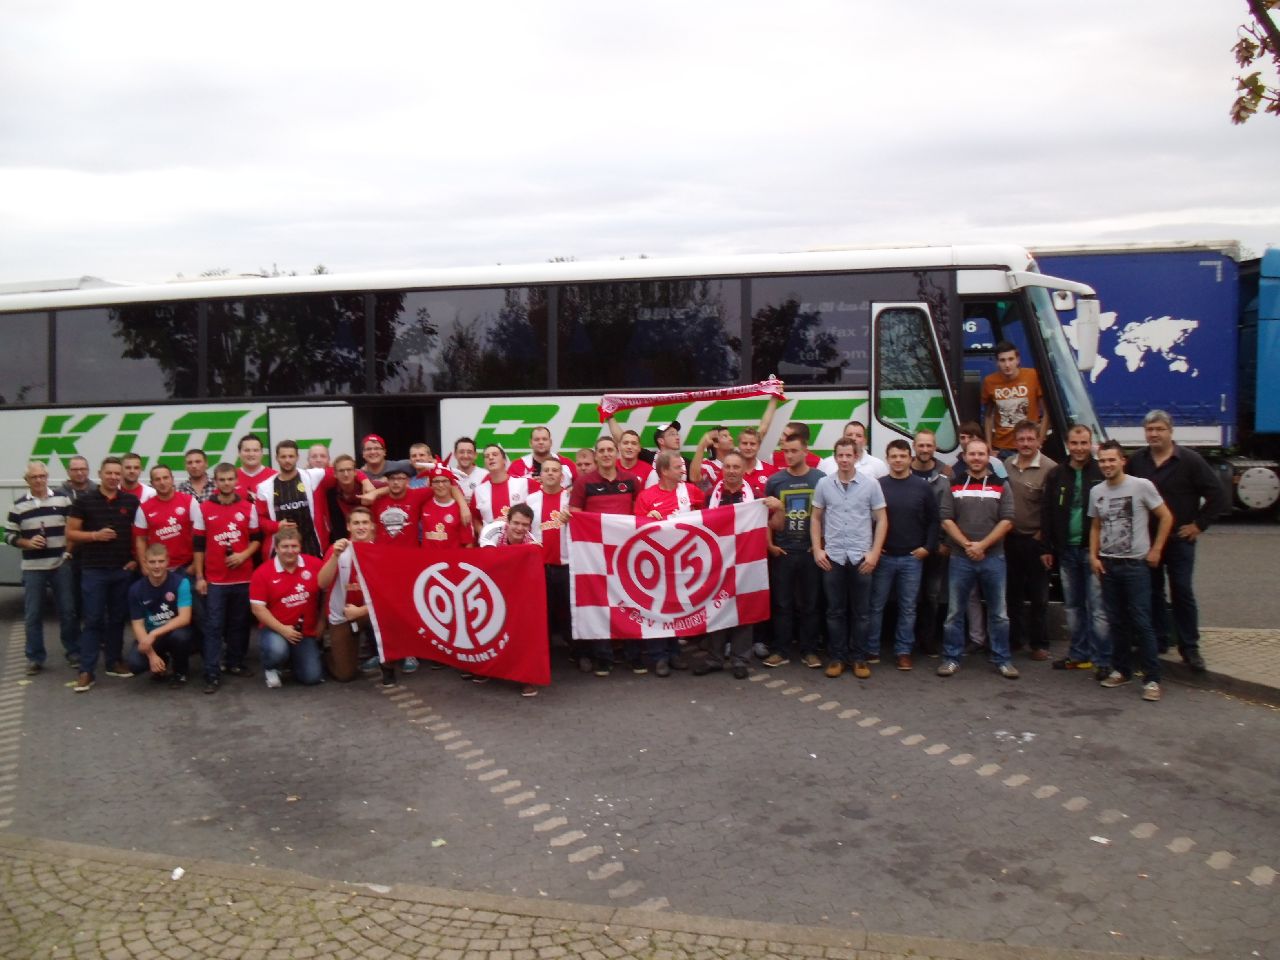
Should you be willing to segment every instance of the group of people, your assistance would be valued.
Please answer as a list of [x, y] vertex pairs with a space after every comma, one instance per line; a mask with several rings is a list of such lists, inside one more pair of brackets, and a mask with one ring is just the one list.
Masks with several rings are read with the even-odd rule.
[[[192, 656], [199, 652], [205, 693], [216, 693], [226, 677], [250, 677], [250, 633], [255, 622], [265, 685], [279, 688], [285, 672], [304, 685], [381, 669], [385, 684], [394, 682], [396, 664], [378, 662], [369, 612], [349, 545], [368, 541], [414, 550], [484, 546], [538, 548], [545, 569], [549, 634], [561, 636], [579, 669], [606, 678], [620, 659], [635, 673], [730, 671], [745, 679], [753, 661], [774, 669], [795, 659], [832, 677], [870, 678], [891, 613], [892, 657], [897, 670], [912, 671], [917, 653], [940, 658], [937, 675], [954, 676], [966, 654], [985, 647], [1000, 676], [1017, 679], [1013, 653], [1024, 648], [1032, 661], [1050, 661], [1047, 607], [1050, 570], [1060, 573], [1071, 642], [1053, 668], [1093, 671], [1103, 687], [1121, 687], [1142, 671], [1144, 699], [1160, 699], [1160, 652], [1173, 632], [1185, 662], [1203, 671], [1192, 579], [1196, 540], [1225, 506], [1215, 474], [1196, 453], [1174, 443], [1172, 419], [1160, 410], [1145, 417], [1147, 446], [1130, 457], [1112, 440], [1098, 446], [1084, 424], [1067, 431], [1068, 462], [1056, 464], [1040, 451], [1045, 430], [1034, 371], [1022, 370], [1013, 346], [1001, 343], [985, 422], [960, 425], [960, 459], [953, 468], [939, 460], [933, 431], [889, 442], [883, 460], [867, 452], [865, 424], [852, 420], [825, 461], [810, 452], [808, 424], [788, 422], [772, 459], [759, 455], [777, 402], [772, 398], [758, 427], [708, 430], [690, 460], [683, 457], [680, 423], [660, 424], [646, 449], [641, 436], [611, 418], [594, 447], [570, 457], [556, 453], [547, 427], [533, 430], [530, 453], [513, 461], [499, 445], [458, 438], [445, 458], [415, 443], [404, 460], [388, 460], [385, 440], [373, 433], [361, 440], [362, 462], [315, 445], [304, 453], [289, 439], [275, 444], [273, 468], [256, 434], [239, 439], [239, 464], [209, 466], [203, 450], [187, 451], [183, 483], [159, 463], [143, 483], [137, 455], [104, 458], [94, 484], [84, 457], [70, 459], [66, 484], [52, 490], [44, 463], [27, 466], [28, 491], [9, 513], [5, 540], [23, 552], [28, 674], [46, 669], [43, 618], [48, 593], [56, 600], [65, 660], [78, 671], [74, 691], [91, 690], [101, 661], [109, 677], [149, 674], [176, 687], [187, 684]], [[570, 629], [569, 541], [575, 512], [615, 513], [650, 519], [757, 499], [768, 505], [771, 620], [717, 632], [690, 646], [672, 639], [574, 641]], [[419, 667], [411, 657], [398, 665], [408, 673]], [[126, 627], [135, 641], [125, 654]]]

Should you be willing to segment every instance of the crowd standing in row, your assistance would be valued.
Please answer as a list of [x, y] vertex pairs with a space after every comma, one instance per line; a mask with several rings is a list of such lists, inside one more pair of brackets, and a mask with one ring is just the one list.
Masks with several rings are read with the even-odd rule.
[[[44, 670], [43, 608], [49, 591], [56, 601], [64, 656], [77, 671], [76, 692], [92, 689], [102, 656], [108, 677], [151, 674], [178, 687], [187, 683], [191, 653], [200, 653], [205, 693], [216, 693], [226, 676], [248, 677], [251, 624], [256, 620], [265, 686], [280, 687], [282, 670], [304, 685], [379, 669], [393, 683], [395, 664], [378, 664], [369, 614], [349, 547], [354, 540], [417, 549], [517, 546], [540, 549], [546, 574], [549, 633], [562, 637], [579, 669], [607, 678], [621, 653], [632, 672], [669, 676], [673, 669], [747, 677], [753, 655], [768, 668], [799, 662], [839, 679], [847, 669], [864, 681], [880, 658], [882, 628], [896, 598], [892, 645], [895, 668], [912, 671], [917, 653], [940, 658], [937, 675], [954, 676], [966, 654], [984, 648], [1001, 677], [1018, 678], [1013, 652], [1025, 648], [1031, 661], [1050, 661], [1047, 606], [1050, 569], [1061, 575], [1070, 643], [1053, 668], [1093, 671], [1103, 687], [1123, 686], [1142, 670], [1144, 700], [1160, 699], [1160, 653], [1173, 631], [1185, 662], [1203, 672], [1193, 582], [1195, 540], [1224, 507], [1216, 476], [1196, 453], [1173, 443], [1173, 421], [1161, 410], [1145, 417], [1147, 446], [1129, 458], [1113, 440], [1097, 448], [1088, 426], [1069, 428], [1066, 463], [1056, 464], [1039, 451], [1044, 431], [1033, 372], [1020, 369], [1013, 346], [1002, 344], [986, 422], [960, 425], [961, 459], [953, 468], [936, 459], [936, 436], [928, 430], [888, 443], [884, 461], [867, 453], [865, 425], [851, 420], [825, 462], [810, 452], [807, 424], [787, 423], [772, 462], [759, 456], [777, 401], [772, 399], [758, 428], [708, 430], [690, 461], [682, 456], [679, 422], [658, 426], [646, 450], [639, 435], [609, 418], [607, 434], [573, 460], [555, 453], [549, 429], [535, 428], [529, 454], [512, 462], [501, 447], [458, 438], [449, 457], [437, 459], [426, 444], [413, 444], [407, 460], [390, 462], [381, 436], [361, 440], [362, 463], [313, 445], [302, 467], [297, 444], [281, 440], [270, 468], [257, 435], [239, 441], [240, 466], [220, 463], [210, 473], [204, 452], [188, 451], [181, 485], [167, 466], [153, 465], [146, 485], [138, 456], [106, 457], [93, 484], [84, 457], [69, 461], [67, 483], [52, 491], [45, 465], [33, 461], [25, 474], [29, 490], [9, 513], [6, 540], [23, 551], [28, 674]], [[625, 643], [571, 640], [568, 537], [573, 513], [584, 511], [654, 518], [757, 499], [768, 504], [771, 621], [717, 632], [690, 647], [668, 638]], [[1000, 384], [1023, 383], [1010, 409], [1000, 405]], [[126, 623], [135, 642], [125, 656]]]

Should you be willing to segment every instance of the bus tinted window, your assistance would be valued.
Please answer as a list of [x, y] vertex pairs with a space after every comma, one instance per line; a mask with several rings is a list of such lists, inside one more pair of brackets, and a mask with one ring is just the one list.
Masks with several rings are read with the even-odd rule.
[[48, 313], [7, 314], [0, 321], [0, 329], [3, 333], [4, 350], [0, 350], [0, 404], [41, 403], [49, 400], [48, 377]]
[[267, 396], [320, 396], [365, 391], [365, 335], [364, 296], [358, 293], [276, 297], [241, 302], [211, 302], [209, 306], [209, 394], [214, 397]]
[[427, 291], [379, 294], [377, 298], [377, 341], [376, 376], [379, 390], [385, 393], [542, 389], [547, 388], [547, 308], [545, 291], [540, 288], [487, 289]]
[[774, 372], [789, 384], [841, 384], [864, 387], [868, 384], [870, 309], [868, 294], [857, 276], [759, 278], [752, 282], [753, 379], [762, 379]]
[[61, 402], [101, 403], [189, 398], [198, 396], [197, 306], [192, 302], [173, 304], [150, 304], [57, 311], [57, 399]]
[[957, 438], [954, 419], [948, 400], [939, 357], [935, 347], [928, 314], [916, 307], [895, 307], [882, 310], [878, 315], [876, 416], [882, 423], [909, 436], [922, 427], [935, 431], [938, 449], [946, 451], [953, 448]]
[[561, 289], [558, 316], [558, 387], [576, 389], [609, 388], [624, 384], [637, 389], [689, 385], [730, 385], [739, 381], [741, 342], [740, 280], [693, 280], [642, 281], [567, 285]]

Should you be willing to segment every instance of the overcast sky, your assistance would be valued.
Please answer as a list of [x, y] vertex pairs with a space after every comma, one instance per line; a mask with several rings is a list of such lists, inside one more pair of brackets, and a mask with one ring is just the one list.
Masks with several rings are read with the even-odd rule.
[[0, 282], [90, 275], [119, 280], [162, 280], [215, 268], [347, 271], [526, 261], [772, 251], [904, 242], [1106, 243], [1141, 240], [1239, 240], [1256, 253], [1280, 240], [1280, 119], [1264, 115], [1239, 128], [1228, 121], [1236, 68], [1229, 52], [1246, 12], [1244, 0], [993, 2], [653, 2], [118, 4], [5, 0], [0, 18]]

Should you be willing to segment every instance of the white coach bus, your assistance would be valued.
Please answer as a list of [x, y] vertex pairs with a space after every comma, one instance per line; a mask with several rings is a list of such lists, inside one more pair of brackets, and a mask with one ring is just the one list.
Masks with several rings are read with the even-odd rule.
[[[1067, 424], [1081, 421], [1101, 432], [1078, 368], [1092, 365], [1087, 329], [1098, 307], [1091, 287], [1041, 275], [1027, 250], [1009, 245], [851, 250], [671, 260], [646, 259], [359, 274], [232, 278], [0, 295], [0, 503], [7, 511], [29, 460], [45, 461], [57, 483], [71, 455], [84, 455], [95, 469], [102, 456], [132, 452], [181, 472], [185, 449], [203, 447], [211, 463], [236, 460], [236, 441], [243, 433], [329, 444], [333, 452], [350, 452], [365, 431], [384, 435], [394, 458], [420, 439], [445, 450], [460, 435], [503, 444], [513, 456], [528, 451], [532, 428], [546, 423], [562, 452], [591, 445], [602, 432], [594, 404], [603, 392], [692, 390], [783, 378], [789, 394], [764, 442], [767, 454], [787, 420], [809, 423], [815, 452], [825, 456], [851, 418], [867, 422], [872, 453], [924, 426], [936, 431], [941, 452], [955, 451], [958, 423], [978, 417], [979, 382], [994, 367], [991, 346], [1011, 340], [1041, 376], [1052, 430], [1046, 449], [1057, 459]], [[625, 411], [617, 418], [650, 442], [653, 424], [680, 419], [690, 451], [709, 427], [755, 425], [766, 400], [740, 398]], [[1075, 300], [1079, 365], [1064, 335], [1054, 306]], [[0, 552], [0, 582], [16, 582], [18, 554]]]

